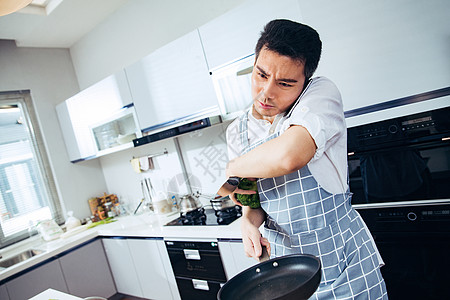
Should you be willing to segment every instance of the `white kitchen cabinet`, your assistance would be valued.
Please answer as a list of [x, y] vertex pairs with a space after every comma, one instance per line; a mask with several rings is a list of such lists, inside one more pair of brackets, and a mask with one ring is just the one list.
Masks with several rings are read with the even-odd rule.
[[6, 286], [7, 285], [3, 284], [1, 285], [0, 286], [0, 299], [5, 300], [10, 300], [9, 296], [7, 292]]
[[23, 300], [28, 299], [50, 288], [63, 292], [69, 293], [58, 259], [55, 259], [36, 268], [18, 277], [6, 282], [6, 288], [10, 299], [19, 300]]
[[[109, 119], [120, 111], [125, 106], [131, 105], [132, 101], [127, 79], [124, 70], [112, 75], [84, 90], [56, 106], [57, 113], [69, 157], [72, 162], [95, 157], [100, 149], [98, 149], [98, 142], [93, 136], [91, 127], [102, 122]], [[111, 138], [116, 138], [119, 133], [125, 136], [129, 132], [117, 132]], [[133, 129], [130, 133], [136, 133]], [[131, 107], [131, 110], [135, 109]]]
[[256, 264], [258, 262], [254, 259], [246, 256], [244, 252], [244, 247], [241, 241], [233, 241], [218, 241], [219, 248], [223, 264], [228, 280], [230, 279], [242, 271]]
[[137, 119], [134, 108], [133, 106], [128, 108], [124, 108], [105, 119], [100, 122], [91, 125], [90, 128], [91, 133], [94, 140], [96, 156], [100, 156], [128, 148], [134, 147], [133, 140], [142, 136], [141, 132], [137, 123]]
[[139, 282], [135, 267], [128, 244], [128, 240], [124, 238], [102, 238], [103, 243], [116, 286], [118, 292], [123, 294], [140, 297], [143, 297], [141, 286]]
[[[143, 297], [149, 299], [159, 299], [163, 300], [168, 299], [179, 299], [179, 296], [174, 275], [170, 266], [170, 262], [168, 256], [163, 240], [149, 239], [128, 239], [128, 244], [133, 258], [134, 264], [143, 293]], [[171, 287], [171, 286], [175, 287], [174, 292]], [[169, 267], [166, 267], [168, 262]]]
[[274, 19], [281, 18], [289, 19], [295, 21], [301, 21], [301, 15], [298, 0], [281, 0], [277, 1], [265, 0], [251, 0], [244, 3], [215, 19], [200, 27], [199, 30], [209, 70], [213, 70], [220, 66], [242, 58], [254, 53], [255, 46], [260, 34], [265, 24]]
[[64, 275], [63, 280], [65, 279], [70, 294], [80, 297], [98, 296], [106, 298], [113, 296], [116, 292], [116, 290], [106, 256], [100, 238], [79, 248], [72, 250], [60, 258], [59, 261]]
[[139, 122], [142, 131], [156, 130], [170, 124], [175, 120], [184, 120], [197, 114], [218, 114], [218, 105], [212, 83], [210, 79], [198, 31], [195, 30], [162, 47], [125, 69]]

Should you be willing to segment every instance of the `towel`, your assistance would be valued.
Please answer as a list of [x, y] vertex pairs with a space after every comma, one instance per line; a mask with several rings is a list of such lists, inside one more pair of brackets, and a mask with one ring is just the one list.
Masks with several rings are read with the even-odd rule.
[[149, 170], [149, 168], [148, 157], [140, 157], [139, 160], [140, 166], [140, 170], [145, 172], [145, 171]]
[[134, 158], [130, 161], [133, 169], [136, 173], [141, 173], [140, 162], [138, 158]]
[[148, 157], [148, 162], [149, 168], [150, 170], [154, 169], [154, 165], [152, 157]]

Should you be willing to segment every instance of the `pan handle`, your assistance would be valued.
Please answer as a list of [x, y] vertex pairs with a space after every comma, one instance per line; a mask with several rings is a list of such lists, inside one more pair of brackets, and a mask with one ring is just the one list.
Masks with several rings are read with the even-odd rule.
[[258, 258], [259, 262], [263, 262], [269, 260], [270, 258], [269, 253], [268, 255], [267, 247], [263, 245], [262, 246], [262, 253], [260, 257]]

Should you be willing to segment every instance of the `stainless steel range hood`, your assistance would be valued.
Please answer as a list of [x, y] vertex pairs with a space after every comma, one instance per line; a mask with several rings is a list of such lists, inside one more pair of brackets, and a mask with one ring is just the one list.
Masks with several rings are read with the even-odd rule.
[[143, 137], [133, 140], [134, 147], [136, 147], [161, 140], [178, 136], [190, 132], [212, 126], [223, 122], [220, 116], [220, 112], [219, 107], [215, 106], [210, 108], [205, 109], [194, 114], [192, 114], [166, 122], [147, 128], [143, 132]]

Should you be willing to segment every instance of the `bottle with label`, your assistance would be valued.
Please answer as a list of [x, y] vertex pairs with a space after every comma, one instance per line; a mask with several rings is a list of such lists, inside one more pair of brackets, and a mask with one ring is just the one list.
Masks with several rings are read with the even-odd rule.
[[173, 195], [171, 199], [172, 201], [172, 210], [173, 212], [177, 212], [178, 210], [178, 205], [176, 197]]

